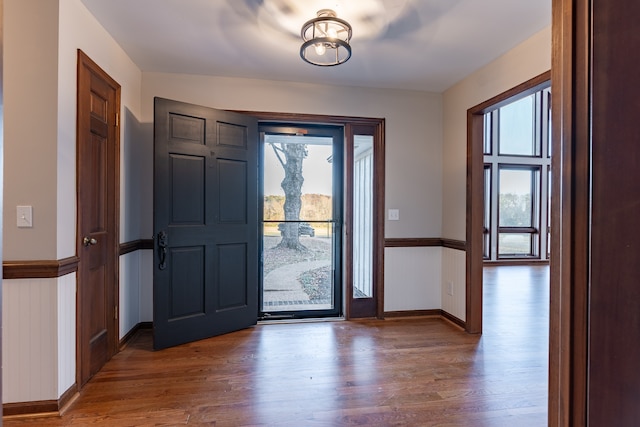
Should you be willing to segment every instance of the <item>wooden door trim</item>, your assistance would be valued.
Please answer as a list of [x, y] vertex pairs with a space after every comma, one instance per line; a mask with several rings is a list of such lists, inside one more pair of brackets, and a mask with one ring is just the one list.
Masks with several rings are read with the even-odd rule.
[[[331, 124], [345, 126], [345, 136], [348, 130], [358, 126], [373, 127], [376, 158], [374, 160], [376, 170], [385, 171], [385, 118], [371, 118], [347, 116], [321, 115], [233, 110], [232, 111], [257, 117], [260, 122], [294, 123], [315, 124]], [[384, 228], [385, 173], [376, 174], [374, 208], [374, 228], [376, 236], [374, 240], [374, 291], [377, 296], [376, 307], [376, 317], [384, 318], [384, 249], [385, 245]], [[350, 307], [346, 293], [351, 292], [349, 285], [345, 289], [345, 315], [347, 319], [351, 318]], [[352, 256], [345, 257], [344, 272], [352, 270]], [[345, 212], [345, 226], [348, 230], [351, 220], [348, 208]], [[345, 252], [348, 251], [347, 243], [350, 237], [349, 233], [345, 242]], [[348, 171], [345, 181], [349, 179]], [[346, 198], [348, 194], [345, 194], [345, 201], [348, 205]], [[346, 163], [350, 159], [345, 158]]]
[[470, 333], [482, 333], [482, 294], [483, 244], [482, 240], [484, 199], [484, 189], [483, 166], [484, 156], [483, 149], [484, 127], [484, 114], [511, 102], [514, 97], [522, 97], [535, 92], [548, 83], [551, 78], [551, 72], [547, 71], [488, 100], [471, 108], [467, 112], [467, 153], [466, 210], [466, 247], [467, 251], [466, 264], [466, 330]]
[[590, 173], [589, 166], [591, 102], [590, 98], [591, 26], [590, 6], [585, 1], [552, 0], [552, 94], [553, 148], [552, 163], [555, 176], [553, 181], [551, 215], [553, 233], [551, 237], [549, 397], [549, 409], [548, 426], [553, 427], [587, 425], [587, 332], [589, 268]]
[[[121, 86], [79, 48], [77, 54], [77, 111], [76, 182], [77, 214], [76, 221], [76, 255], [78, 259], [78, 271], [84, 263], [80, 256], [81, 250], [82, 221], [83, 207], [80, 198], [80, 160], [79, 156], [81, 139], [87, 132], [90, 121], [84, 115], [86, 110], [79, 108], [84, 102], [83, 95], [89, 90], [83, 77], [90, 73], [94, 74], [107, 83], [115, 91], [115, 112], [120, 116], [121, 96]], [[119, 295], [119, 245], [120, 179], [120, 126], [118, 122], [115, 125], [113, 146], [114, 165], [113, 182], [106, 184], [112, 188], [111, 200], [114, 212], [113, 217], [107, 218], [107, 227], [113, 231], [110, 241], [107, 245], [109, 253], [108, 259], [112, 260], [112, 292], [116, 313], [118, 309]], [[82, 295], [81, 278], [78, 274], [76, 320], [76, 383], [79, 389], [83, 387], [82, 374], [82, 355], [81, 351], [82, 327], [81, 315], [82, 311]], [[119, 333], [118, 316], [114, 314], [112, 319], [113, 339], [108, 344], [108, 352], [112, 355], [117, 352], [119, 343], [118, 337]]]
[[345, 249], [346, 253], [344, 278], [346, 283], [345, 292], [346, 311], [345, 315], [346, 319], [370, 317], [384, 318], [384, 288], [383, 284], [384, 272], [384, 250], [385, 246], [384, 231], [384, 215], [385, 173], [374, 173], [372, 185], [374, 189], [372, 218], [374, 234], [372, 249], [373, 253], [373, 301], [366, 299], [354, 302], [353, 293], [353, 168], [354, 160], [353, 155], [354, 149], [353, 145], [355, 135], [369, 135], [373, 137], [374, 171], [385, 171], [385, 164], [384, 121], [368, 120], [367, 124], [358, 122], [363, 119], [357, 119], [352, 122], [345, 123], [345, 133], [347, 145], [345, 168], [346, 172], [345, 183]]

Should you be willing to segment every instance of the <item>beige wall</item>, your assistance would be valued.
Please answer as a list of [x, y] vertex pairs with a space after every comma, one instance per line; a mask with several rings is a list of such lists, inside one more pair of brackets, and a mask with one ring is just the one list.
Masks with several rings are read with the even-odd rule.
[[467, 110], [550, 69], [551, 65], [551, 28], [547, 27], [513, 49], [472, 74], [445, 91], [443, 95], [443, 130], [444, 134], [443, 157], [443, 197], [442, 201], [443, 219], [442, 237], [465, 241], [466, 211], [466, 154]]
[[[4, 178], [5, 186], [3, 219], [5, 260], [57, 260], [76, 255], [76, 98], [77, 48], [81, 49], [122, 85], [122, 108], [140, 115], [141, 72], [112, 38], [95, 20], [79, 0], [4, 0], [4, 45], [5, 53], [3, 66], [4, 112]], [[75, 383], [76, 323], [76, 274], [70, 274], [59, 278], [4, 280], [3, 285], [3, 397], [3, 403], [57, 399]], [[16, 228], [16, 205], [32, 205], [34, 215], [33, 228]], [[121, 178], [122, 203], [137, 200], [128, 193], [137, 177], [126, 174], [131, 171], [124, 168]], [[122, 157], [137, 141], [124, 125], [121, 129]], [[136, 275], [125, 270], [121, 294], [139, 285]], [[121, 233], [131, 221], [127, 215], [121, 215]], [[133, 307], [133, 316], [139, 316], [140, 307]], [[134, 230], [132, 240], [139, 238], [139, 230]], [[139, 228], [140, 220], [134, 218], [133, 222]]]
[[[58, 1], [6, 0], [4, 4], [4, 21], [3, 38], [4, 50], [3, 73], [4, 113], [4, 183], [3, 240], [4, 260], [22, 260], [57, 259], [57, 213], [56, 209], [57, 181], [57, 117], [58, 75], [57, 71]], [[17, 228], [16, 205], [33, 205], [33, 228]]]

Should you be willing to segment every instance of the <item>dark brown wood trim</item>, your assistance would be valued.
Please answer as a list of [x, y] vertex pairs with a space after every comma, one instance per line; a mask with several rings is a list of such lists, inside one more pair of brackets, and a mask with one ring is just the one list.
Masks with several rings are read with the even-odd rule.
[[442, 238], [442, 245], [443, 247], [462, 251], [466, 251], [467, 249], [467, 242], [458, 240]]
[[401, 318], [412, 317], [440, 317], [450, 322], [463, 329], [466, 329], [466, 324], [464, 321], [441, 309], [431, 309], [427, 310], [417, 310], [395, 311], [390, 311], [384, 312], [384, 318], [387, 319]]
[[[374, 140], [375, 145], [374, 150], [380, 154], [375, 157], [375, 170], [380, 172], [375, 174], [375, 178], [374, 220], [375, 233], [374, 246], [374, 286], [377, 296], [377, 318], [383, 318], [384, 306], [384, 258], [385, 250], [384, 246], [385, 226], [384, 214], [385, 210], [386, 168], [386, 142], [385, 137], [386, 127], [386, 123], [384, 119], [376, 119], [375, 123], [376, 129]], [[368, 120], [368, 124], [375, 124]]]
[[466, 322], [451, 314], [444, 310], [441, 310], [441, 315], [443, 318], [460, 327], [464, 330], [466, 330]]
[[378, 125], [380, 122], [384, 122], [384, 118], [372, 118], [345, 116], [324, 115], [306, 114], [269, 112], [259, 111], [233, 110], [229, 110], [235, 112], [250, 115], [263, 122], [280, 122], [285, 123], [287, 122], [313, 124], [335, 124], [344, 125], [348, 123], [352, 125]]
[[483, 157], [484, 120], [483, 113], [475, 114], [471, 110], [467, 112], [467, 172], [466, 195], [467, 206], [466, 221], [466, 230], [467, 250], [465, 276], [466, 331], [470, 333], [482, 333], [482, 303], [483, 293], [482, 289], [483, 245], [482, 235], [483, 227], [484, 194], [483, 181], [484, 168]]
[[522, 259], [515, 259], [511, 260], [505, 260], [489, 261], [485, 260], [483, 263], [484, 267], [510, 266], [532, 266], [549, 265], [549, 260], [544, 260], [534, 259], [530, 260]]
[[552, 0], [552, 101], [553, 141], [552, 166], [554, 177], [552, 184], [551, 226], [554, 231], [551, 236], [549, 379], [549, 427], [583, 426], [588, 424], [587, 411], [588, 300], [590, 280], [589, 240], [590, 226], [590, 158], [592, 104], [590, 74], [592, 70], [591, 57], [592, 20], [590, 1]]
[[6, 403], [2, 405], [3, 411], [3, 418], [8, 420], [14, 418], [19, 418], [41, 416], [59, 415], [66, 405], [74, 399], [78, 393], [77, 385], [73, 384], [67, 391], [65, 391], [59, 399], [55, 400], [36, 401], [12, 403]]
[[411, 317], [432, 316], [442, 316], [442, 309], [429, 309], [427, 310], [414, 310], [392, 311], [384, 311], [384, 319], [395, 318]]
[[154, 243], [152, 239], [141, 239], [137, 240], [123, 243], [120, 243], [119, 248], [119, 254], [120, 256], [140, 250], [146, 250], [153, 249]]
[[75, 256], [59, 260], [45, 260], [23, 261], [3, 261], [3, 279], [20, 279], [43, 278], [57, 278], [72, 273], [77, 272], [79, 259]]
[[466, 251], [467, 246], [466, 242], [452, 239], [438, 238], [386, 238], [383, 245], [387, 248], [410, 247], [444, 247], [457, 250]]
[[385, 241], [385, 247], [436, 247], [443, 246], [443, 240], [440, 238], [386, 238]]
[[121, 339], [119, 343], [119, 348], [121, 352], [126, 346], [129, 342], [135, 335], [137, 333], [141, 330], [148, 329], [153, 329], [153, 322], [141, 322], [136, 325]]
[[499, 108], [514, 101], [517, 98], [522, 98], [531, 94], [539, 90], [548, 85], [551, 79], [551, 71], [549, 70], [494, 97], [471, 108], [470, 111], [473, 114], [484, 114], [488, 112]]

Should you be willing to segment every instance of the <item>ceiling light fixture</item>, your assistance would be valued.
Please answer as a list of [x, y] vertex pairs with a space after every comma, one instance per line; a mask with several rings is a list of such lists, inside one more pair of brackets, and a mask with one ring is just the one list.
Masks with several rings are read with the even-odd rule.
[[319, 66], [333, 66], [341, 64], [347, 61], [351, 56], [351, 48], [349, 44], [352, 34], [352, 29], [350, 24], [346, 21], [338, 18], [335, 12], [330, 9], [322, 9], [317, 12], [317, 17], [306, 22], [302, 27], [301, 36], [304, 41], [300, 49], [300, 55], [303, 60], [311, 64]]

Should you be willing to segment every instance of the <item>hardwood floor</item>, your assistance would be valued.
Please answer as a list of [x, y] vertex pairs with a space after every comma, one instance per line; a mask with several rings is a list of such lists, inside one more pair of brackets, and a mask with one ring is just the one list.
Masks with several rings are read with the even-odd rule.
[[548, 267], [492, 267], [485, 270], [485, 332], [482, 336], [470, 335], [440, 318], [409, 318], [379, 321], [262, 324], [250, 329], [157, 352], [152, 351], [150, 331], [142, 331], [87, 384], [79, 397], [62, 417], [5, 420], [5, 427], [28, 425], [49, 426], [153, 426], [204, 425], [227, 426], [433, 426], [540, 427], [546, 425], [547, 398], [548, 320]]

